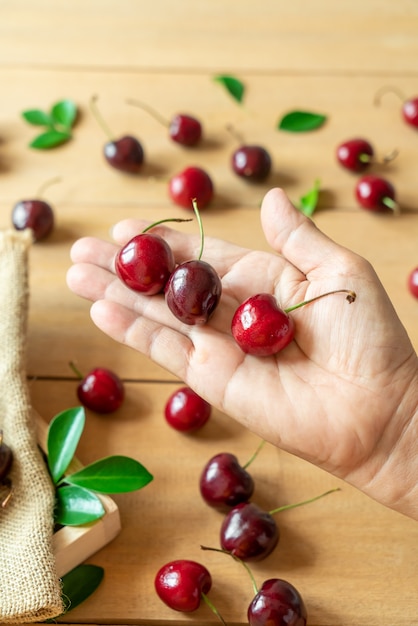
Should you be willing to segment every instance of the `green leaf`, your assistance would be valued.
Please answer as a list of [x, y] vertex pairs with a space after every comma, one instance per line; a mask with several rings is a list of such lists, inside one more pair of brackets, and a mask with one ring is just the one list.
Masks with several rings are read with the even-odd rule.
[[101, 518], [105, 513], [104, 507], [98, 496], [90, 491], [77, 486], [63, 486], [56, 489], [56, 504], [54, 513], [55, 523], [67, 526], [76, 526], [86, 524]]
[[153, 477], [144, 466], [137, 461], [129, 457], [116, 455], [107, 457], [99, 460], [85, 467], [79, 471], [65, 477], [65, 482], [101, 493], [111, 494], [116, 493], [123, 493], [138, 490], [147, 484], [152, 481]]
[[55, 123], [59, 124], [69, 131], [71, 129], [75, 121], [77, 113], [77, 108], [74, 102], [71, 100], [66, 99], [58, 102], [53, 105], [51, 109], [51, 116]]
[[91, 564], [83, 564], [78, 566], [63, 576], [61, 580], [62, 584], [62, 596], [64, 607], [64, 614], [75, 608], [88, 598], [98, 587], [102, 581], [104, 576], [104, 568]]
[[244, 97], [245, 91], [245, 87], [243, 83], [237, 78], [233, 76], [227, 75], [219, 75], [214, 77], [214, 80], [224, 86], [228, 93], [238, 102], [242, 102]]
[[67, 469], [73, 457], [85, 424], [85, 412], [83, 407], [75, 407], [64, 411], [55, 416], [49, 425], [47, 439], [47, 457], [49, 470], [54, 484], [61, 478]]
[[37, 126], [50, 126], [54, 123], [51, 117], [48, 113], [38, 109], [27, 110], [22, 112], [22, 116], [29, 124]]
[[39, 135], [29, 144], [31, 148], [40, 149], [49, 149], [55, 147], [64, 143], [71, 138], [71, 133], [66, 132], [62, 132], [51, 129]]
[[327, 118], [325, 115], [304, 111], [295, 110], [286, 114], [278, 121], [278, 129], [293, 132], [307, 132], [318, 128], [323, 125]]
[[299, 205], [299, 210], [303, 213], [309, 217], [311, 217], [315, 211], [317, 207], [319, 197], [320, 185], [320, 181], [316, 180], [312, 189], [308, 191], [305, 195], [300, 198]]

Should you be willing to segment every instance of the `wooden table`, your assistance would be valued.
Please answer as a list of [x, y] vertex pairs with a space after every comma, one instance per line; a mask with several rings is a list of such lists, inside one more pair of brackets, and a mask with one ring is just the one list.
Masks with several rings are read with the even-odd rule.
[[[28, 372], [33, 405], [46, 420], [76, 403], [76, 380], [68, 364], [73, 359], [84, 372], [97, 365], [113, 368], [126, 382], [128, 400], [116, 416], [103, 418], [90, 412], [77, 456], [84, 464], [113, 452], [137, 457], [155, 476], [154, 482], [141, 492], [117, 497], [123, 528], [116, 540], [88, 560], [105, 568], [105, 580], [93, 596], [65, 618], [70, 623], [174, 625], [218, 622], [204, 605], [192, 617], [173, 612], [157, 600], [152, 584], [158, 566], [173, 558], [194, 558], [207, 564], [215, 582], [210, 596], [230, 626], [246, 623], [246, 610], [253, 593], [246, 573], [237, 563], [218, 553], [201, 553], [200, 544], [217, 546], [221, 515], [202, 504], [196, 488], [203, 461], [222, 449], [233, 452], [244, 463], [258, 444], [257, 438], [217, 411], [206, 428], [194, 436], [183, 436], [167, 427], [162, 416], [165, 401], [181, 382], [131, 349], [117, 345], [95, 328], [89, 318], [89, 305], [68, 291], [65, 280], [70, 246], [78, 237], [89, 234], [108, 238], [111, 225], [122, 218], [136, 216], [151, 219], [185, 216], [168, 198], [165, 178], [189, 164], [203, 165], [215, 179], [215, 200], [204, 215], [205, 232], [251, 247], [266, 248], [259, 221], [259, 203], [266, 189], [280, 184], [296, 202], [319, 177], [322, 191], [315, 222], [332, 237], [368, 258], [374, 265], [414, 343], [418, 347], [417, 303], [406, 290], [407, 275], [418, 263], [418, 191], [416, 182], [418, 134], [401, 120], [398, 96], [387, 93], [378, 108], [372, 102], [379, 87], [392, 85], [408, 96], [418, 95], [418, 8], [415, 0], [345, 3], [326, 1], [204, 2], [157, 0], [145, 4], [128, 0], [57, 3], [50, 0], [17, 0], [0, 6], [0, 74], [3, 87], [0, 123], [1, 199], [0, 227], [9, 227], [11, 207], [20, 199], [33, 196], [44, 182], [59, 175], [61, 182], [49, 188], [46, 196], [56, 209], [57, 225], [51, 238], [34, 246], [30, 255], [31, 302], [28, 343]], [[286, 578], [300, 590], [308, 606], [310, 626], [413, 626], [418, 624], [418, 530], [417, 523], [385, 508], [311, 465], [267, 445], [253, 466], [257, 503], [269, 507], [306, 498], [339, 485], [343, 490], [313, 505], [280, 514], [281, 542], [273, 555], [253, 567], [258, 584], [271, 575]], [[336, 144], [355, 135], [368, 137], [381, 157], [396, 147], [400, 155], [382, 171], [395, 185], [402, 210], [401, 217], [371, 215], [357, 207], [353, 193], [356, 178], [336, 165]], [[81, 113], [71, 143], [43, 153], [27, 148], [36, 131], [19, 117], [23, 109], [48, 106], [64, 97], [75, 99]], [[92, 94], [98, 94], [101, 111], [114, 134], [135, 133], [145, 145], [147, 164], [142, 175], [129, 178], [108, 168], [100, 154], [106, 138], [88, 108]], [[249, 141], [267, 146], [273, 156], [274, 172], [265, 184], [247, 185], [232, 174], [228, 159], [236, 143], [225, 128], [229, 122]], [[183, 150], [168, 141], [165, 129], [139, 109], [126, 105], [126, 98], [143, 99], [166, 116], [185, 109], [203, 120], [207, 141], [197, 150]], [[307, 134], [280, 133], [275, 127], [280, 115], [297, 107], [327, 114], [328, 120], [320, 130]], [[246, 86], [245, 104], [239, 106], [212, 78], [221, 72], [238, 76]], [[196, 224], [183, 225], [192, 232]]]

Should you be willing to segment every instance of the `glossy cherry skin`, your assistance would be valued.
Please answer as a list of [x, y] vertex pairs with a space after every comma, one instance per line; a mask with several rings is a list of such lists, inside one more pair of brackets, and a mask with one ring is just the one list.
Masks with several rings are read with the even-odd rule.
[[193, 432], [203, 427], [209, 419], [211, 414], [211, 405], [196, 393], [190, 387], [181, 387], [170, 396], [166, 404], [164, 413], [167, 423], [176, 430], [183, 432]]
[[278, 543], [280, 536], [278, 527], [272, 515], [264, 511], [254, 503], [246, 502], [237, 505], [231, 509], [222, 522], [220, 533], [220, 541], [222, 549], [226, 550], [236, 557], [244, 561], [258, 561], [267, 557], [274, 549]]
[[201, 474], [199, 484], [200, 492], [205, 502], [209, 505], [221, 511], [226, 511], [240, 503], [249, 501], [254, 491], [254, 481], [251, 475], [240, 465], [236, 456], [230, 453], [219, 453], [211, 458], [205, 466]]
[[222, 283], [215, 269], [205, 261], [199, 260], [191, 260], [181, 264], [172, 272], [165, 289], [165, 298], [170, 311], [181, 321], [190, 325], [203, 325], [210, 319], [219, 303], [222, 291]]
[[307, 622], [307, 612], [302, 597], [295, 587], [285, 580], [272, 578], [265, 581], [253, 599], [248, 608], [247, 614], [248, 620], [250, 626], [306, 626]]
[[7, 477], [11, 469], [13, 462], [13, 454], [11, 448], [2, 441], [0, 447], [0, 483]]
[[77, 394], [80, 401], [87, 408], [97, 413], [104, 414], [111, 413], [117, 410], [123, 402], [125, 394], [123, 382], [115, 373], [108, 369], [104, 368], [95, 368], [88, 373], [80, 382], [77, 387]]
[[144, 152], [141, 144], [134, 136], [126, 135], [119, 139], [107, 142], [104, 147], [104, 155], [107, 162], [114, 168], [120, 171], [131, 174], [137, 174], [142, 168], [144, 160]]
[[248, 180], [255, 181], [262, 181], [266, 179], [270, 173], [272, 165], [270, 154], [265, 148], [257, 145], [241, 145], [232, 155], [231, 163], [233, 171], [239, 176]]
[[418, 97], [412, 98], [405, 101], [402, 108], [402, 114], [405, 121], [410, 125], [418, 129]]
[[163, 291], [168, 280], [175, 267], [175, 261], [173, 253], [167, 242], [160, 236], [149, 233], [140, 233], [133, 238], [118, 251], [115, 261], [115, 270], [120, 279], [130, 288], [135, 291], [148, 295], [153, 295]]
[[201, 140], [202, 134], [202, 124], [195, 118], [186, 114], [177, 114], [172, 119], [169, 126], [169, 134], [172, 140], [184, 146], [194, 146]]
[[183, 559], [179, 559], [170, 562], [161, 567], [155, 578], [155, 589], [160, 599], [169, 607], [174, 610], [184, 612], [193, 612], [199, 608], [202, 596], [202, 593], [206, 595], [210, 590], [212, 585], [212, 579], [210, 574], [206, 567], [195, 561]]
[[28, 228], [32, 229], [34, 241], [38, 241], [48, 236], [54, 227], [54, 213], [52, 207], [45, 201], [38, 199], [24, 200], [19, 202], [13, 207], [12, 214], [12, 221], [13, 225], [16, 230], [23, 230]]
[[341, 143], [337, 148], [336, 154], [338, 162], [345, 168], [354, 172], [360, 172], [366, 170], [374, 156], [374, 151], [372, 145], [367, 140], [360, 138], [355, 138]]
[[408, 287], [411, 294], [416, 298], [418, 298], [418, 266], [411, 271], [409, 276], [408, 279]]
[[179, 173], [173, 176], [169, 182], [169, 194], [174, 203], [184, 208], [193, 210], [192, 200], [195, 198], [200, 210], [209, 204], [213, 197], [214, 191], [214, 186], [212, 180], [207, 172], [201, 168], [197, 167], [187, 167]]
[[386, 202], [392, 203], [395, 202], [395, 190], [392, 184], [385, 179], [375, 175], [365, 175], [359, 179], [355, 188], [355, 196], [361, 207], [371, 211], [379, 212], [386, 211], [390, 208]]
[[266, 356], [273, 355], [284, 349], [294, 339], [294, 323], [292, 318], [279, 307], [274, 296], [266, 293], [261, 293], [249, 298], [238, 307], [232, 319], [231, 328], [232, 334], [236, 342], [245, 353], [257, 356]]

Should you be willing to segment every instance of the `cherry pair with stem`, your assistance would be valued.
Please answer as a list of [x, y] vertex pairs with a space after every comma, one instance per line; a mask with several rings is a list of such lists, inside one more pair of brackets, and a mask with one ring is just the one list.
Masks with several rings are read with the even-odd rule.
[[11, 448], [4, 442], [3, 432], [0, 428], [0, 488], [5, 489], [7, 494], [0, 500], [0, 507], [5, 508], [8, 504], [13, 494], [12, 482], [9, 476], [13, 463], [14, 456]]

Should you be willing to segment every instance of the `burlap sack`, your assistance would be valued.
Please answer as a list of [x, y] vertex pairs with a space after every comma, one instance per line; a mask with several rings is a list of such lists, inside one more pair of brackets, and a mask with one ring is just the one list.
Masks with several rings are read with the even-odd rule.
[[16, 623], [42, 621], [62, 613], [61, 587], [55, 568], [55, 561], [52, 549], [54, 491], [43, 460], [38, 448], [31, 418], [29, 396], [27, 387], [25, 358], [29, 296], [28, 275], [28, 253], [31, 237], [28, 231], [21, 232], [13, 231], [0, 232], [0, 413], [0, 426], [3, 430], [4, 442], [12, 448], [14, 460], [10, 476], [13, 484], [13, 495], [6, 508], [0, 508], [0, 623]]

